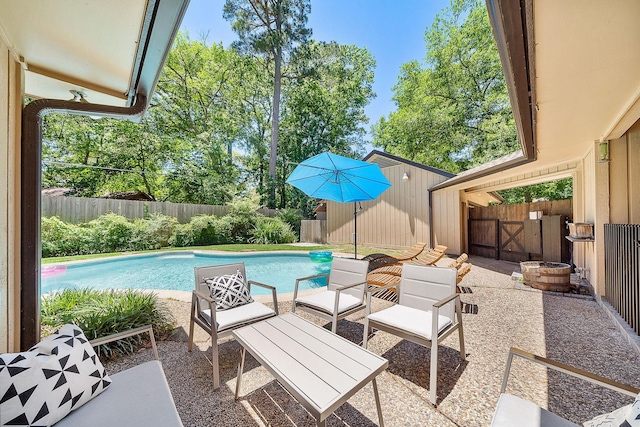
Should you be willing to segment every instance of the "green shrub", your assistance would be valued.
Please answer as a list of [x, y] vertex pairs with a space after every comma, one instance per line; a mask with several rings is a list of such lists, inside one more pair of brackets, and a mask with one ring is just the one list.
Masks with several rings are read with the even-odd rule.
[[231, 240], [229, 243], [247, 243], [251, 241], [253, 233], [259, 219], [265, 217], [257, 211], [258, 206], [249, 200], [240, 200], [231, 204], [231, 208], [229, 213], [223, 217], [224, 221], [227, 225], [230, 234]]
[[[158, 299], [157, 295], [150, 292], [130, 289], [126, 290], [111, 290], [103, 291], [91, 289], [65, 289], [42, 298], [41, 308], [42, 320], [43, 325], [56, 329], [66, 323], [72, 322], [82, 329], [89, 340], [128, 330], [149, 324], [153, 325], [154, 333], [159, 336], [170, 332], [175, 324], [175, 319], [166, 305]], [[141, 337], [132, 337], [99, 348], [99, 352], [110, 358], [112, 354], [132, 354], [141, 344]]]
[[135, 219], [134, 224], [135, 231], [132, 245], [134, 250], [142, 250], [159, 249], [168, 246], [170, 239], [173, 235], [178, 223], [176, 218], [167, 216], [160, 213], [155, 213], [145, 216], [145, 219]]
[[295, 234], [299, 237], [300, 235], [301, 222], [304, 217], [297, 209], [286, 208], [278, 211], [276, 217], [290, 225]]
[[93, 243], [95, 253], [108, 252], [118, 252], [132, 249], [132, 241], [136, 231], [136, 227], [123, 216], [112, 213], [101, 215], [101, 216], [94, 220], [90, 221], [87, 225], [93, 232]]
[[289, 224], [277, 218], [261, 217], [258, 221], [253, 231], [253, 235], [251, 239], [251, 243], [264, 244], [269, 244], [292, 243], [297, 241], [297, 237]]
[[64, 222], [57, 217], [53, 216], [48, 218], [44, 217], [41, 220], [41, 228], [42, 256], [46, 257], [57, 256], [63, 256], [92, 253], [92, 233], [90, 229]]

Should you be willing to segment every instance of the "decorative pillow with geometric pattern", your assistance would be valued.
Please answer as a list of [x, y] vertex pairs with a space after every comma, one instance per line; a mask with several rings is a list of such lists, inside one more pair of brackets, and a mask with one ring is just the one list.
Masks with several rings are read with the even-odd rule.
[[585, 427], [640, 427], [640, 395], [638, 395], [633, 404], [622, 407], [612, 412], [600, 415], [582, 424]]
[[81, 329], [72, 324], [66, 324], [53, 334], [47, 337], [26, 352], [0, 354], [0, 426], [51, 426], [71, 412], [102, 392], [111, 382], [96, 354]]
[[204, 279], [205, 284], [209, 287], [211, 296], [216, 302], [216, 310], [220, 311], [229, 309], [253, 302], [253, 300], [247, 287], [243, 276], [239, 269], [236, 274], [231, 274], [213, 277]]

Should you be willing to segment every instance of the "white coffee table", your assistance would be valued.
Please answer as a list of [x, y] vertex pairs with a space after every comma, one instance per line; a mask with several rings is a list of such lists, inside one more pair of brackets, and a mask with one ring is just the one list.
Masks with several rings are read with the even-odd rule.
[[232, 331], [236, 340], [243, 346], [238, 372], [235, 396], [238, 400], [246, 351], [252, 354], [309, 412], [316, 420], [317, 426], [325, 426], [326, 418], [366, 384], [372, 382], [380, 426], [384, 426], [376, 380], [376, 376], [387, 368], [388, 364], [387, 360], [333, 333], [291, 313], [288, 313]]

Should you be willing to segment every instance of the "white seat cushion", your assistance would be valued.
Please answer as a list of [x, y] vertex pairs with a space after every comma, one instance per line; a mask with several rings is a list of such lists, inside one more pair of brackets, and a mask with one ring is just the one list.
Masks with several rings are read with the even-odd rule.
[[[328, 314], [333, 314], [335, 303], [336, 292], [331, 290], [321, 292], [296, 299], [296, 305], [302, 305], [314, 308], [320, 311], [322, 311]], [[338, 313], [342, 313], [352, 308], [354, 308], [362, 304], [362, 300], [352, 295], [342, 292], [341, 291], [339, 302]]]
[[491, 427], [512, 427], [516, 426], [521, 427], [578, 427], [578, 425], [562, 418], [540, 407], [529, 401], [507, 393], [502, 393], [498, 401], [492, 422]]
[[[399, 305], [398, 304], [377, 312], [373, 313], [368, 316], [370, 320], [409, 332], [415, 335], [431, 341], [432, 325], [432, 312]], [[453, 322], [448, 318], [439, 314], [438, 319], [438, 333], [448, 326]]]
[[[217, 331], [220, 332], [237, 326], [246, 323], [248, 323], [268, 318], [276, 315], [274, 310], [259, 302], [255, 301], [250, 303], [222, 311], [216, 311]], [[209, 324], [211, 324], [211, 318], [210, 309], [202, 310], [202, 315]]]

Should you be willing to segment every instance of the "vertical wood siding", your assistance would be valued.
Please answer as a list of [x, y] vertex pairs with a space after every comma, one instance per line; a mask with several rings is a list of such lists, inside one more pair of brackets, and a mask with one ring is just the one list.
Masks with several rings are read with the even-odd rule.
[[19, 346], [19, 321], [20, 263], [19, 254], [20, 242], [19, 238], [20, 220], [19, 182], [20, 176], [20, 148], [23, 75], [21, 66], [0, 36], [0, 352], [17, 351]]
[[[357, 215], [358, 245], [368, 245], [395, 248], [411, 246], [418, 241], [430, 242], [429, 208], [429, 200], [428, 189], [434, 185], [445, 180], [445, 177], [414, 166], [404, 164], [381, 169], [383, 173], [391, 183], [391, 187], [375, 200], [361, 203], [362, 208]], [[353, 243], [354, 221], [354, 203], [327, 202], [327, 238], [329, 243]], [[406, 171], [410, 178], [406, 183], [401, 178]]]

